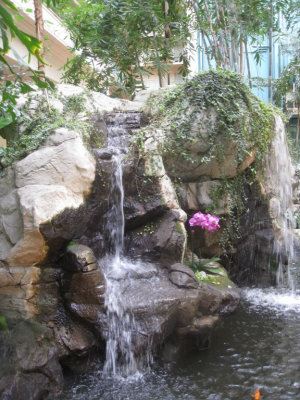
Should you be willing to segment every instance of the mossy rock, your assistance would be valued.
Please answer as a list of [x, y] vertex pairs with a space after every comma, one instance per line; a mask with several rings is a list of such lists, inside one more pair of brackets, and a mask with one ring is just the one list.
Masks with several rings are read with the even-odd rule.
[[217, 262], [210, 262], [200, 267], [199, 269], [204, 271], [208, 274], [214, 275], [218, 275], [229, 278], [226, 270], [222, 265]]
[[206, 282], [219, 286], [223, 288], [231, 288], [235, 287], [235, 285], [227, 276], [215, 275], [211, 275], [207, 274], [207, 278]]
[[218, 70], [200, 73], [183, 84], [169, 90], [154, 94], [148, 101], [153, 115], [152, 123], [143, 132], [145, 138], [140, 140], [142, 152], [147, 148], [142, 145], [151, 137], [157, 135], [158, 129], [163, 133], [155, 149], [155, 154], [161, 153], [164, 161], [164, 165], [169, 176], [173, 178], [180, 178], [185, 182], [192, 182], [204, 176], [216, 179], [225, 177], [231, 178], [249, 166], [256, 159], [261, 160], [263, 155], [267, 152], [269, 143], [273, 130], [273, 109], [258, 99], [249, 89], [241, 77], [231, 72]]

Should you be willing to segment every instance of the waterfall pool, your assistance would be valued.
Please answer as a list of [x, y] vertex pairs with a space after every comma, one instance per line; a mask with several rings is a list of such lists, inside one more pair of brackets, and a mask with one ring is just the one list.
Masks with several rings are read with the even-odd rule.
[[[67, 379], [66, 387], [61, 399], [66, 400], [179, 400], [240, 400], [253, 399], [252, 395], [259, 387], [264, 400], [293, 400], [300, 399], [300, 290], [292, 293], [284, 289], [269, 289], [243, 288], [241, 305], [234, 314], [225, 318], [222, 324], [213, 335], [211, 348], [176, 363], [165, 364], [155, 363], [150, 370], [125, 380], [102, 376], [102, 365], [94, 365], [92, 370], [83, 375]], [[298, 274], [298, 288], [300, 280], [300, 272], [299, 265], [293, 265], [294, 275]]]

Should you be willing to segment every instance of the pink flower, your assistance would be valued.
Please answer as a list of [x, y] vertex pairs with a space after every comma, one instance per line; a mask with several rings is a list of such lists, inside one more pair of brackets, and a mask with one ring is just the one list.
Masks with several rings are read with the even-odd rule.
[[219, 222], [219, 218], [216, 216], [208, 214], [204, 214], [199, 211], [200, 212], [195, 213], [191, 219], [189, 221], [190, 226], [199, 226], [203, 229], [205, 229], [211, 232], [214, 232], [215, 230], [220, 228]]

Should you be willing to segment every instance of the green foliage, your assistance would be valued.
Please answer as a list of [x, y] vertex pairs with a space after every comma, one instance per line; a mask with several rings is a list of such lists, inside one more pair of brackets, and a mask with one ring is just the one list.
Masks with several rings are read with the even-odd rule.
[[[19, 113], [16, 107], [16, 100], [20, 95], [36, 90], [36, 86], [31, 86], [33, 82], [40, 89], [54, 88], [54, 84], [46, 78], [43, 72], [32, 69], [11, 47], [11, 38], [18, 38], [21, 43], [25, 46], [28, 52], [28, 63], [33, 55], [41, 64], [45, 64], [40, 54], [42, 50], [42, 44], [40, 40], [35, 37], [28, 34], [18, 28], [15, 22], [17, 18], [22, 19], [15, 4], [9, 0], [2, 0], [3, 6], [0, 2], [0, 43], [2, 42], [0, 49], [0, 129], [14, 122]], [[13, 52], [18, 64], [17, 66], [11, 66], [4, 57], [10, 50]], [[47, 6], [54, 5], [65, 0], [45, 0]]]
[[[221, 175], [219, 180], [220, 184], [213, 187], [210, 194], [213, 204], [204, 211], [215, 214], [225, 201], [227, 215], [226, 223], [220, 238], [220, 243], [225, 251], [231, 251], [233, 240], [240, 236], [239, 220], [241, 215], [245, 212], [245, 203], [247, 199], [245, 188], [255, 182], [257, 172], [265, 155], [268, 151], [272, 136], [274, 119], [274, 107], [268, 105], [257, 99], [243, 81], [241, 77], [229, 71], [220, 70], [200, 74], [179, 86], [154, 95], [149, 100], [147, 107], [154, 115], [151, 125], [138, 132], [133, 143], [144, 156], [151, 158], [153, 151], [145, 151], [145, 140], [153, 136], [155, 132], [163, 131], [163, 139], [159, 141], [156, 152], [171, 163], [173, 159], [186, 161], [192, 170], [194, 165], [217, 161], [221, 167], [226, 157], [224, 143], [230, 143], [230, 147], [237, 148], [235, 161], [237, 165], [237, 175], [231, 179]], [[191, 134], [191, 129], [198, 115], [205, 115], [216, 115], [215, 122], [211, 124], [206, 121], [204, 126], [206, 135], [205, 139], [209, 144], [209, 148], [206, 153], [199, 154], [192, 151], [194, 142], [203, 140], [201, 118], [197, 122], [198, 130]], [[243, 172], [242, 164], [255, 151], [255, 161]], [[192, 145], [187, 147], [187, 142]]]
[[63, 100], [64, 104], [63, 113], [49, 106], [48, 97], [45, 93], [41, 92], [29, 99], [19, 111], [19, 115], [16, 120], [15, 124], [8, 127], [2, 130], [2, 136], [11, 137], [6, 148], [3, 149], [0, 155], [2, 168], [10, 165], [14, 162], [23, 158], [41, 146], [45, 141], [47, 137], [60, 127], [64, 127], [75, 130], [80, 133], [84, 141], [88, 144], [91, 133], [91, 125], [89, 121], [82, 120], [74, 118], [78, 113], [84, 109], [83, 104], [84, 99], [79, 96], [70, 96]]
[[[229, 71], [221, 70], [201, 73], [185, 83], [167, 91], [163, 91], [160, 95], [154, 94], [149, 100], [148, 107], [154, 116], [152, 124], [141, 131], [135, 139], [134, 143], [142, 147], [144, 139], [150, 132], [159, 129], [164, 131], [164, 142], [159, 150], [160, 154], [178, 156], [193, 163], [200, 162], [206, 163], [211, 160], [219, 157], [223, 154], [218, 135], [227, 136], [237, 147], [237, 164], [241, 165], [251, 149], [255, 149], [258, 163], [267, 151], [271, 136], [273, 120], [273, 109], [256, 98], [243, 81], [241, 77]], [[191, 128], [197, 114], [201, 114], [204, 111], [209, 113], [212, 109], [217, 115], [216, 123], [209, 128], [208, 139], [211, 149], [200, 159], [193, 159], [189, 151], [183, 146], [188, 142], [192, 143], [201, 138], [200, 129], [197, 137], [191, 136]], [[198, 124], [201, 128], [201, 120]]]
[[[274, 87], [275, 88], [274, 95], [274, 99], [277, 105], [280, 106], [282, 101], [290, 91], [292, 95], [297, 107], [300, 108], [300, 56], [296, 56], [286, 67], [281, 74], [279, 79], [275, 82]], [[299, 46], [298, 52], [300, 49], [300, 44]]]
[[8, 331], [9, 329], [7, 324], [6, 319], [5, 317], [0, 315], [0, 332], [3, 331]]
[[223, 68], [243, 74], [244, 65], [247, 64], [249, 83], [251, 87], [252, 73], [248, 54], [250, 51], [250, 45], [257, 64], [261, 61], [261, 55], [260, 48], [266, 36], [270, 34], [278, 39], [282, 33], [280, 30], [280, 18], [285, 15], [292, 21], [296, 19], [296, 13], [292, 11], [292, 5], [294, 0], [225, 0], [188, 0], [191, 16], [195, 21], [196, 26], [201, 35], [202, 50], [206, 53], [209, 67], [216, 65], [217, 68]]
[[[0, 136], [1, 134], [1, 129], [13, 123], [20, 113], [17, 108], [17, 99], [23, 94], [33, 92], [38, 88], [43, 89], [50, 88], [54, 88], [54, 84], [49, 79], [45, 78], [43, 72], [35, 71], [23, 63], [21, 67], [14, 66], [6, 67], [8, 66], [0, 62], [0, 84], [1, 82], [0, 91]], [[29, 79], [34, 82], [34, 86], [27, 80]]]
[[220, 258], [216, 257], [214, 257], [210, 259], [201, 259], [198, 261], [186, 261], [185, 264], [191, 268], [196, 272], [196, 271], [200, 271], [206, 266], [210, 263], [213, 262], [219, 262], [220, 260]]
[[[182, 46], [190, 46], [189, 41], [190, 35], [188, 22], [189, 18], [186, 13], [186, 4], [178, 0], [161, 1], [135, 0], [104, 0], [100, 1], [90, 0], [77, 2], [76, 7], [68, 7], [64, 6], [58, 9], [70, 30], [74, 45], [74, 50], [81, 53], [69, 62], [66, 67], [65, 80], [70, 83], [77, 84], [84, 81], [88, 87], [94, 90], [105, 92], [109, 89], [112, 95], [129, 97], [133, 96], [136, 90], [144, 87], [143, 77], [152, 72], [142, 66], [147, 62], [151, 69], [156, 69], [161, 77], [168, 72], [168, 62], [173, 60], [172, 49], [180, 44]], [[184, 67], [188, 64], [185, 48], [180, 55]], [[171, 31], [170, 38], [166, 38], [166, 30]], [[165, 10], [165, 3], [168, 3], [168, 11]], [[93, 59], [93, 65], [88, 61]], [[183, 74], [188, 71], [184, 68]]]
[[8, 35], [8, 31], [12, 37], [17, 37], [26, 48], [31, 56], [32, 54], [42, 62], [44, 61], [40, 58], [40, 53], [42, 46], [41, 42], [36, 38], [28, 34], [21, 30], [16, 26], [12, 12], [17, 13], [18, 9], [11, 1], [7, 0], [1, 0], [5, 5], [10, 11], [9, 11], [4, 7], [0, 4], [0, 30], [2, 42], [2, 48], [0, 48], [0, 61], [3, 63], [7, 64], [7, 63], [3, 56], [9, 51], [10, 47], [10, 40]]
[[77, 55], [66, 66], [65, 80], [74, 84], [85, 82], [89, 88], [104, 92], [109, 88], [112, 95], [132, 97], [137, 89], [145, 87], [143, 77], [155, 70], [159, 77], [159, 82], [169, 71], [169, 66], [174, 59], [173, 49], [180, 50], [179, 58], [182, 76], [188, 75], [190, 50], [195, 50], [191, 44], [191, 32], [198, 31], [201, 37], [202, 49], [207, 55], [209, 65], [242, 73], [246, 62], [248, 69], [248, 78], [251, 83], [251, 75], [248, 51], [254, 51], [257, 64], [261, 61], [260, 47], [267, 34], [271, 33], [278, 38], [281, 34], [279, 20], [283, 14], [292, 27], [297, 17], [297, 1], [290, 0], [213, 0], [141, 0], [83, 0], [76, 2], [76, 6], [64, 4], [57, 8], [70, 30]]
[[[299, 57], [300, 49], [300, 29], [298, 35], [293, 41], [293, 46], [286, 51], [293, 57], [289, 64], [285, 67], [280, 76], [274, 83], [274, 92], [273, 97], [276, 104], [283, 107], [287, 114], [290, 114], [291, 110], [289, 110], [288, 103], [292, 103], [297, 111], [298, 122], [297, 123], [295, 138], [296, 146], [295, 145], [290, 137], [288, 142], [291, 154], [295, 163], [298, 163], [299, 149], [300, 117], [300, 55]], [[298, 14], [299, 16], [299, 9]]]

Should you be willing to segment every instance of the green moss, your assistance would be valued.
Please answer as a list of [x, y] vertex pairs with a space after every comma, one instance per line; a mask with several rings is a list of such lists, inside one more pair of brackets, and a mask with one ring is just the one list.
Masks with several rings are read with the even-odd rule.
[[207, 278], [207, 282], [221, 287], [223, 288], [228, 287], [233, 287], [235, 286], [233, 282], [227, 277], [222, 276], [218, 275], [207, 275], [208, 279]]
[[182, 226], [182, 222], [181, 224], [180, 221], [176, 221], [176, 222], [175, 226], [177, 231], [181, 234], [185, 235], [186, 233]]
[[5, 317], [0, 315], [0, 332], [3, 331], [7, 331], [9, 330], [8, 325], [6, 321], [6, 318]]
[[77, 244], [77, 241], [73, 239], [74, 240], [71, 240], [68, 244], [66, 248], [67, 250], [71, 248], [72, 246]]

